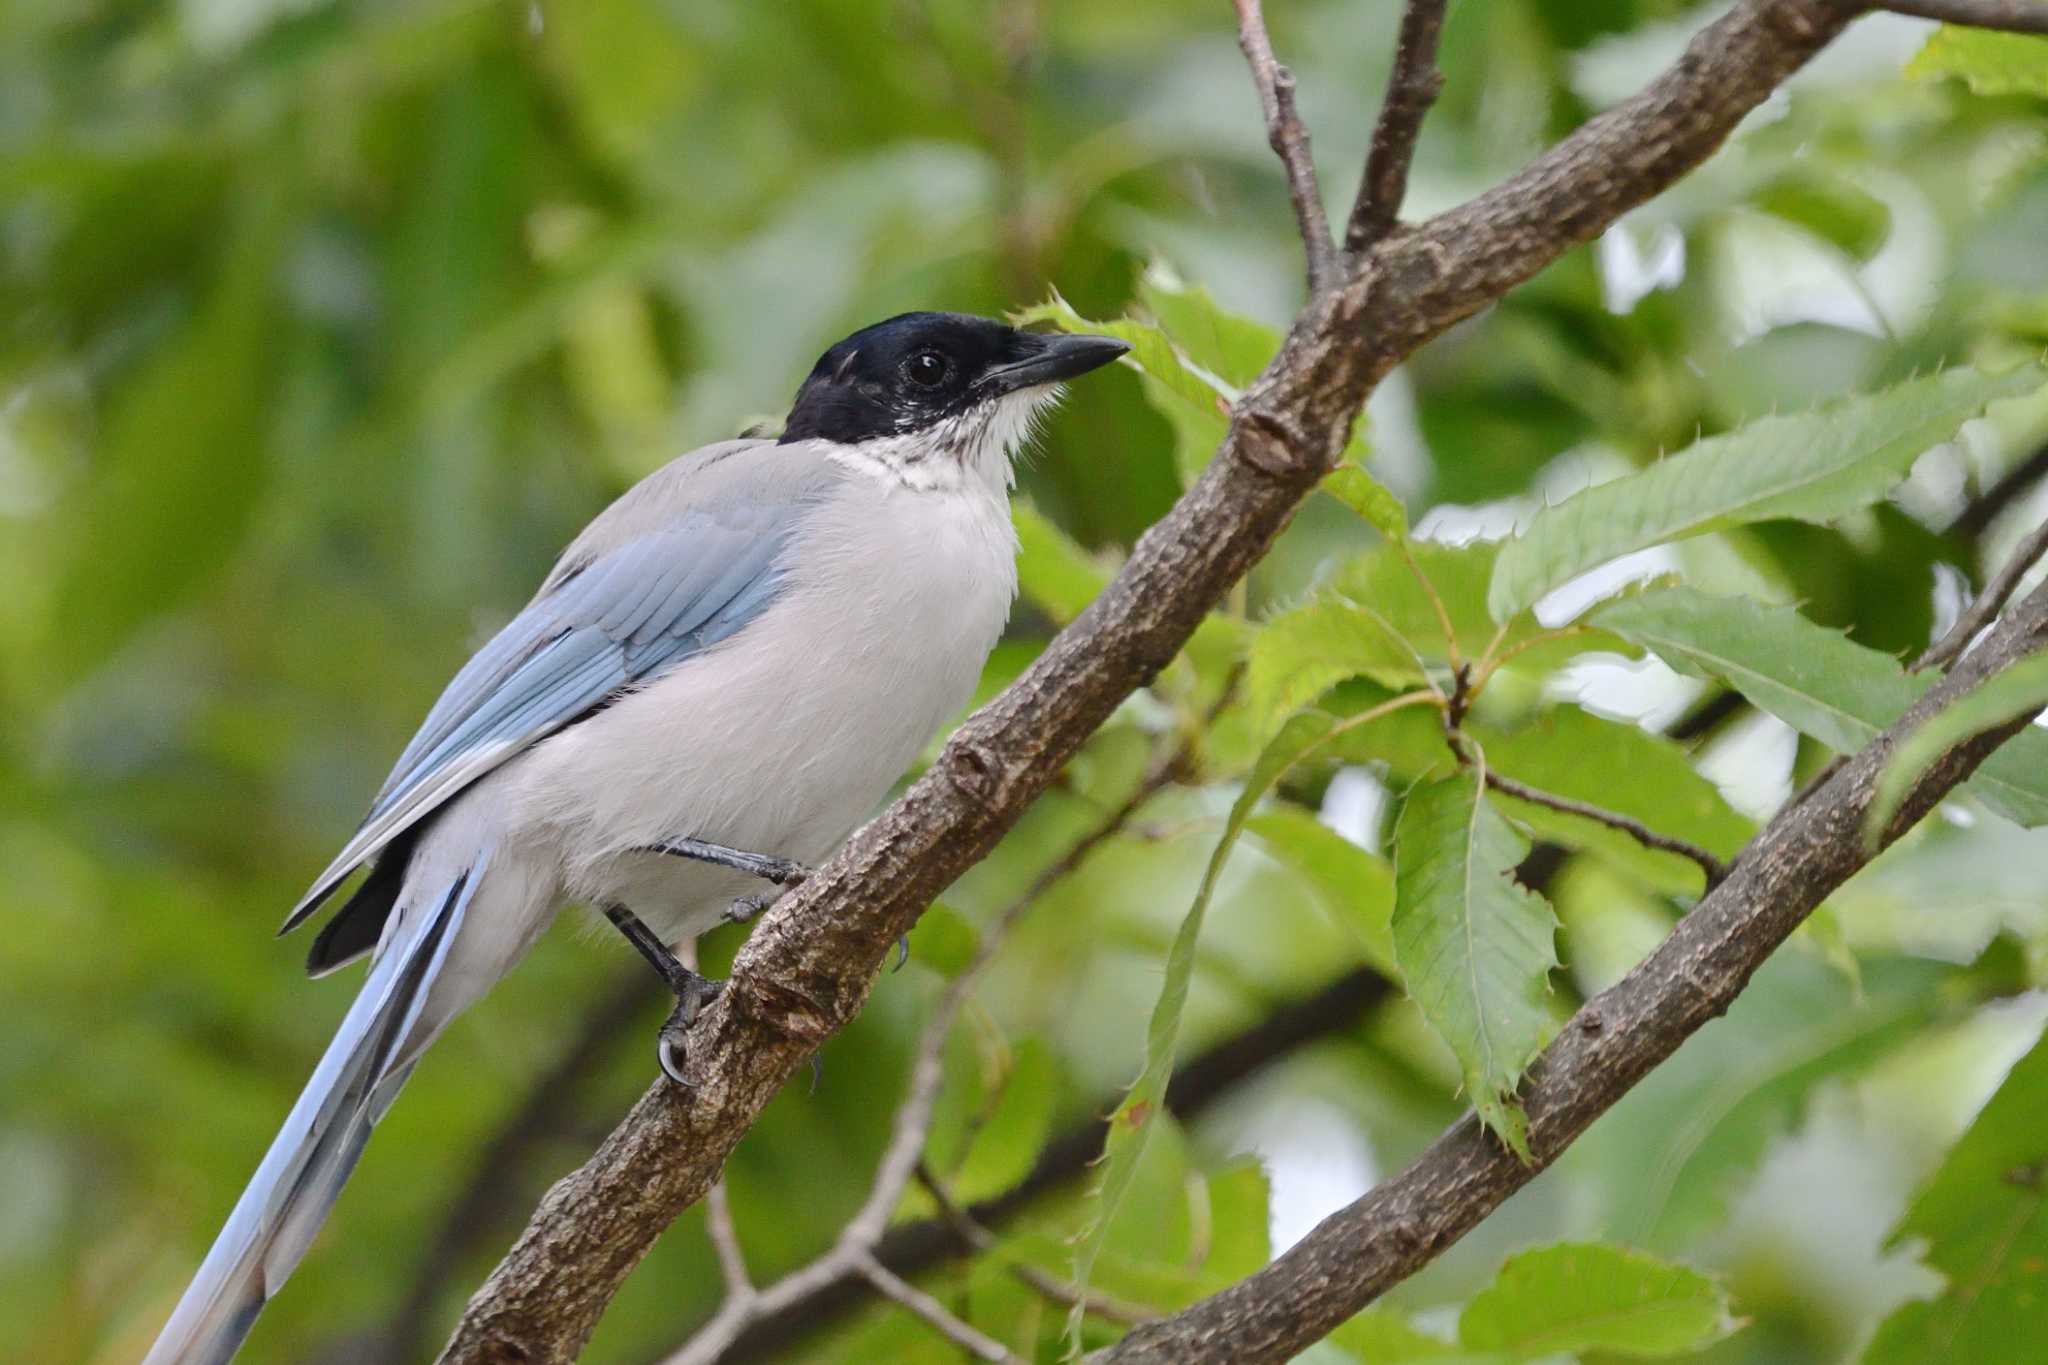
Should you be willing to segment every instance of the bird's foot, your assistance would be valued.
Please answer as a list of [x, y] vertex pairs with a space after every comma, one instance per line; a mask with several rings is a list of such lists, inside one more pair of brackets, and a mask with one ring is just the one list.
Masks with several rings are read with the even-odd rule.
[[781, 892], [768, 893], [753, 893], [736, 898], [722, 914], [726, 922], [736, 924], [747, 923], [757, 917], [778, 899]]
[[676, 997], [677, 1005], [657, 1034], [657, 1059], [663, 1073], [679, 1085], [690, 1085], [682, 1073], [686, 1055], [683, 1039], [705, 1005], [717, 997], [724, 983], [705, 978], [685, 965], [630, 909], [621, 905], [610, 905], [604, 910], [608, 919], [658, 973]]
[[659, 1031], [657, 1038], [657, 1059], [662, 1072], [673, 1082], [688, 1089], [694, 1085], [685, 1075], [687, 1059], [686, 1036], [702, 1010], [722, 992], [725, 983], [690, 972], [687, 980], [677, 992], [677, 1004]]

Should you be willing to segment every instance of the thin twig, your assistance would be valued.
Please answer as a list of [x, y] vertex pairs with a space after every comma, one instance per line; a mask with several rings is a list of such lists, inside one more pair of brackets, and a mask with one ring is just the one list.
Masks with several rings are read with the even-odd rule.
[[2048, 35], [2048, 5], [2038, 0], [1888, 0], [1879, 7], [1901, 14], [1973, 27], [2023, 33]]
[[1299, 233], [1304, 244], [1308, 290], [1312, 298], [1320, 295], [1333, 279], [1336, 254], [1311, 153], [1309, 135], [1296, 110], [1294, 74], [1274, 57], [1259, 0], [1234, 0], [1238, 21], [1238, 38], [1257, 88], [1269, 142], [1283, 164]]
[[2048, 443], [2044, 443], [2025, 459], [2000, 475], [1992, 485], [1978, 494], [1947, 527], [1945, 533], [1954, 537], [1974, 539], [2048, 473]]
[[722, 1276], [728, 1295], [751, 1295], [754, 1290], [732, 1216], [727, 1186], [722, 1179], [710, 1187], [706, 1196], [707, 1232], [717, 1254]]
[[1372, 140], [1369, 155], [1345, 234], [1345, 251], [1354, 255], [1370, 248], [1392, 231], [1402, 205], [1422, 123], [1441, 90], [1445, 78], [1435, 62], [1447, 0], [1409, 0], [1403, 13], [1393, 65]]
[[1995, 573], [1947, 632], [1915, 661], [1913, 667], [1916, 672], [1937, 667], [1947, 669], [1998, 614], [2026, 574], [2048, 550], [2048, 519], [2041, 524], [2025, 536], [2000, 570]]
[[1487, 767], [1482, 772], [1486, 785], [1506, 795], [1560, 812], [1588, 819], [1625, 833], [1646, 847], [1682, 856], [1696, 863], [1705, 874], [1707, 890], [1711, 890], [1727, 876], [1728, 866], [1714, 854], [1688, 841], [1660, 833], [1632, 817], [1594, 805], [1544, 791], [1508, 777]]
[[[1008, 1268], [1017, 1279], [1056, 1304], [1070, 1309], [1077, 1306], [1096, 1316], [1125, 1325], [1155, 1320], [1163, 1315], [1155, 1309], [1082, 1287], [1031, 1264], [1019, 1261], [1010, 1263]], [[988, 1252], [998, 1244], [995, 1235], [979, 1223], [951, 1197], [938, 1175], [921, 1161], [915, 1173], [919, 1182], [935, 1202], [942, 1217], [976, 1253]]]
[[1020, 1358], [1004, 1346], [958, 1318], [935, 1298], [897, 1276], [878, 1261], [871, 1252], [864, 1251], [856, 1258], [860, 1273], [882, 1294], [922, 1319], [956, 1344], [983, 1360], [998, 1362], [1021, 1362]]

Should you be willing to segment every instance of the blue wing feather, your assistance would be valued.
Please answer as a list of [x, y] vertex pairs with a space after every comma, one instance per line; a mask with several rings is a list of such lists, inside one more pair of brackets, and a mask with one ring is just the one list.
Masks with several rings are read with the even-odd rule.
[[440, 697], [378, 794], [362, 827], [283, 925], [286, 931], [304, 920], [345, 877], [397, 834], [505, 759], [593, 710], [617, 691], [647, 682], [674, 664], [742, 630], [773, 603], [783, 583], [782, 559], [796, 525], [825, 484], [813, 476], [749, 496], [730, 496], [682, 509], [667, 524], [626, 539], [551, 581], [551, 585], [468, 662]]

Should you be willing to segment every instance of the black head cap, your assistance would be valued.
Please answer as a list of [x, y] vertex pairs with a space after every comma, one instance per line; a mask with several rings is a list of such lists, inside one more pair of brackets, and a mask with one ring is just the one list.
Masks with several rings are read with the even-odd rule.
[[1103, 365], [1128, 349], [1127, 344], [1108, 337], [1027, 333], [992, 320], [961, 314], [918, 312], [899, 315], [855, 333], [826, 350], [800, 388], [781, 439], [785, 442], [815, 438], [849, 444], [884, 436], [911, 433], [961, 415], [1008, 393], [1071, 378]]

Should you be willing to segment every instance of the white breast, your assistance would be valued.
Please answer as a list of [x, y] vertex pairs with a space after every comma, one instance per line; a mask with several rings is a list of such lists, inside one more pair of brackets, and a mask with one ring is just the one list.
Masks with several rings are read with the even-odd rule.
[[934, 733], [966, 703], [1005, 621], [1016, 583], [1014, 535], [1004, 499], [976, 478], [949, 489], [915, 489], [894, 478], [855, 473], [799, 533], [786, 587], [768, 611], [744, 631], [541, 745], [517, 762], [515, 807], [534, 837], [559, 842], [569, 894], [596, 903], [621, 900], [672, 941], [703, 929], [736, 894], [761, 888], [742, 877], [673, 858], [633, 855], [628, 851], [666, 838], [693, 837], [811, 863], [823, 858], [878, 805]]

